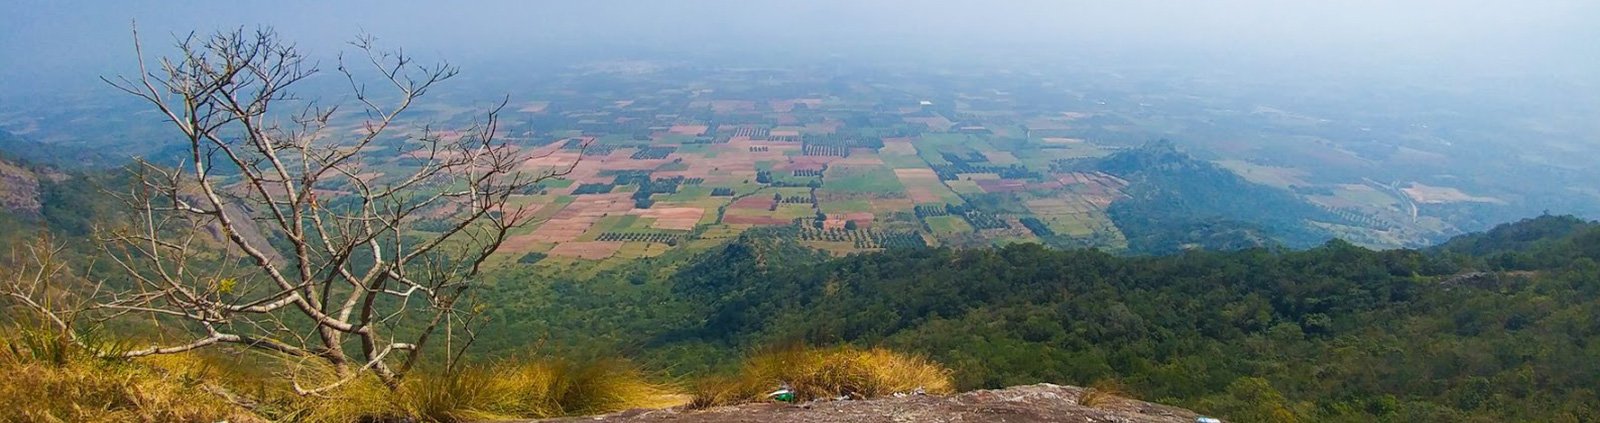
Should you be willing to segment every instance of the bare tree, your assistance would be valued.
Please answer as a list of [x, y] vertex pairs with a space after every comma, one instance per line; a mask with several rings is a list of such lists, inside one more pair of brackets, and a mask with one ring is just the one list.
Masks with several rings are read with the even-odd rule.
[[[471, 292], [488, 258], [500, 248], [511, 230], [528, 222], [532, 214], [513, 200], [541, 181], [570, 172], [577, 162], [529, 174], [518, 170], [531, 156], [500, 139], [498, 124], [504, 100], [460, 131], [439, 131], [426, 124], [402, 121], [417, 100], [459, 71], [448, 64], [420, 65], [404, 53], [379, 50], [368, 36], [350, 44], [360, 53], [354, 61], [340, 55], [336, 71], [353, 95], [353, 112], [300, 99], [292, 89], [318, 72], [314, 64], [270, 30], [235, 30], [178, 39], [175, 55], [148, 67], [135, 30], [140, 75], [106, 80], [109, 84], [146, 102], [180, 134], [185, 154], [176, 164], [139, 160], [131, 189], [116, 195], [131, 207], [134, 223], [98, 231], [105, 255], [120, 280], [104, 281], [88, 304], [97, 320], [138, 318], [163, 325], [159, 342], [109, 354], [136, 356], [171, 353], [228, 344], [324, 363], [338, 370], [338, 381], [314, 387], [294, 386], [300, 394], [317, 394], [369, 371], [392, 386], [414, 367], [430, 344], [443, 342], [445, 360], [453, 362], [471, 336], [459, 324], [474, 320]], [[33, 307], [58, 318], [67, 310]], [[21, 299], [30, 296], [25, 290], [13, 289]]]

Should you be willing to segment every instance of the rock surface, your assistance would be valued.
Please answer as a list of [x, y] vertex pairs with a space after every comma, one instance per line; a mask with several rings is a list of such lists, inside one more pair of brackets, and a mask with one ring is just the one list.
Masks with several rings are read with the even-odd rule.
[[699, 410], [636, 410], [607, 415], [547, 420], [547, 422], [708, 422], [712, 423], [759, 422], [849, 423], [910, 422], [952, 423], [961, 422], [1024, 423], [1046, 422], [1193, 423], [1198, 415], [1190, 410], [1114, 397], [1103, 398], [1093, 407], [1078, 405], [1078, 399], [1083, 396], [1084, 388], [1044, 384], [993, 390], [982, 390], [947, 396], [914, 396], [856, 401], [820, 401], [793, 405], [770, 403], [750, 404]]
[[33, 172], [21, 166], [6, 161], [0, 160], [0, 210], [6, 211], [20, 215], [31, 217], [39, 216], [41, 205], [39, 195], [40, 184], [37, 175]]

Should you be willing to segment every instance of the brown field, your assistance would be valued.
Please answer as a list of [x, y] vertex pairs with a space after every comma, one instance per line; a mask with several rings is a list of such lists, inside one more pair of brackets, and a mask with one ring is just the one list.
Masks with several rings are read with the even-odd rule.
[[756, 101], [740, 100], [712, 100], [710, 106], [714, 113], [755, 112], [756, 105]]
[[819, 171], [824, 168], [824, 164], [814, 160], [808, 160], [812, 157], [806, 156], [802, 156], [803, 160], [792, 160], [785, 162], [774, 164], [772, 171], [779, 173], [786, 173], [799, 170], [815, 170]]
[[1431, 186], [1413, 182], [1408, 187], [1401, 189], [1405, 194], [1418, 203], [1425, 204], [1438, 204], [1464, 202], [1479, 202], [1504, 204], [1504, 201], [1496, 198], [1472, 196], [1463, 192], [1456, 188]]
[[1049, 190], [1060, 189], [1066, 186], [1059, 181], [1053, 180], [1046, 180], [1046, 181], [1035, 183], [1031, 183], [1027, 185], [1027, 189], [1034, 190]]
[[1076, 172], [1057, 175], [1057, 181], [1077, 193], [1083, 195], [1085, 199], [1099, 208], [1107, 207], [1112, 202], [1125, 196], [1121, 190], [1127, 186], [1127, 182], [1114, 176], [1100, 172], [1093, 172], [1087, 173]]
[[738, 200], [729, 205], [729, 209], [736, 209], [765, 210], [771, 207], [773, 200], [771, 196], [753, 195]]
[[803, 132], [814, 134], [831, 134], [836, 132], [845, 125], [842, 121], [834, 120], [829, 120], [819, 123], [813, 123], [805, 125]]
[[586, 241], [582, 242], [568, 242], [560, 244], [551, 249], [548, 254], [553, 256], [570, 257], [591, 260], [599, 260], [612, 257], [624, 243], [620, 241]]
[[787, 165], [787, 169], [820, 169], [825, 165], [833, 163], [842, 160], [842, 157], [834, 156], [791, 156]]
[[523, 253], [537, 250], [542, 246], [547, 244], [541, 241], [532, 234], [526, 234], [522, 235], [516, 235], [508, 236], [501, 245], [501, 251], [507, 253]]
[[570, 151], [560, 151], [544, 153], [534, 152], [534, 157], [522, 163], [521, 169], [525, 171], [534, 171], [561, 168], [565, 168], [572, 165], [573, 162], [579, 162], [581, 167], [582, 163], [591, 160], [587, 158], [580, 160], [581, 155], [575, 150]]
[[849, 156], [838, 160], [835, 164], [843, 166], [855, 165], [860, 166], [880, 166], [884, 165], [883, 159], [873, 152], [873, 150], [864, 148], [852, 149]]
[[986, 192], [994, 193], [997, 192], [1013, 192], [1025, 190], [1026, 185], [1023, 181], [1004, 179], [989, 179], [979, 180], [974, 178], [979, 187]]
[[709, 128], [709, 125], [687, 124], [672, 125], [668, 132], [673, 134], [699, 136], [704, 135]]
[[770, 216], [730, 215], [724, 216], [723, 223], [727, 224], [750, 225], [788, 225], [793, 221]]
[[1043, 216], [1078, 214], [1091, 212], [1096, 210], [1095, 205], [1082, 199], [1066, 198], [1048, 198], [1046, 199], [1035, 199], [1026, 201], [1025, 203], [1028, 209], [1038, 215]]
[[[586, 158], [585, 161], [592, 165], [604, 170], [652, 170], [666, 163], [677, 157], [675, 153], [664, 159], [642, 160], [636, 160], [629, 157], [634, 153], [635, 149], [619, 149], [608, 156], [603, 157], [597, 162]], [[579, 167], [585, 166], [585, 163], [580, 163]]]
[[907, 185], [918, 184], [928, 182], [938, 183], [938, 178], [935, 172], [930, 168], [911, 168], [909, 169], [894, 169], [893, 171], [903, 184]]
[[583, 234], [601, 218], [612, 213], [622, 213], [632, 210], [633, 202], [628, 193], [614, 193], [578, 196], [573, 202], [568, 204], [529, 234], [532, 240], [537, 242], [554, 243], [573, 241]]
[[790, 99], [788, 100], [773, 100], [768, 103], [774, 111], [780, 113], [788, 113], [794, 110], [796, 104], [804, 104], [809, 108], [815, 108], [821, 105], [822, 99]]
[[990, 162], [999, 165], [1007, 165], [1019, 163], [1019, 159], [1010, 152], [998, 151], [989, 151], [983, 153]]
[[656, 229], [692, 231], [706, 211], [702, 208], [688, 207], [655, 207], [650, 209], [635, 209], [630, 213], [644, 217], [655, 218], [651, 227]]
[[870, 212], [851, 212], [849, 213], [845, 213], [840, 216], [841, 220], [855, 221], [860, 226], [863, 228], [870, 227], [871, 222], [873, 222], [875, 218], [874, 214]]
[[942, 202], [943, 198], [935, 190], [944, 190], [937, 176], [933, 170], [928, 168], [914, 168], [910, 169], [897, 169], [893, 170], [902, 185], [906, 187], [906, 193], [914, 203], [933, 203]]
[[906, 191], [911, 200], [917, 203], [936, 203], [942, 201], [942, 197], [934, 193], [934, 190], [924, 187], [908, 187]]
[[771, 152], [763, 153], [755, 153], [736, 151], [723, 153], [713, 158], [703, 158], [695, 161], [704, 163], [697, 168], [704, 169], [709, 174], [713, 172], [725, 173], [732, 172], [742, 173], [749, 177], [753, 177], [755, 170], [755, 161], [762, 160], [769, 154], [776, 154], [780, 158], [782, 153], [775, 148]]
[[912, 138], [883, 138], [884, 147], [879, 151], [882, 154], [916, 155], [917, 151], [912, 143]]
[[873, 213], [887, 215], [899, 211], [903, 211], [913, 209], [916, 203], [910, 198], [873, 198], [869, 200], [872, 207]]
[[909, 123], [920, 123], [928, 126], [930, 129], [938, 131], [948, 131], [950, 127], [955, 123], [942, 116], [933, 116], [935, 117], [905, 118], [903, 120]]

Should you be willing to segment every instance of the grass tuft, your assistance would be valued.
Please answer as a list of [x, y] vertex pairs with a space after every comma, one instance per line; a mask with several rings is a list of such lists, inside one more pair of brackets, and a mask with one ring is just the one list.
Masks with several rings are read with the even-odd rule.
[[665, 408], [684, 404], [688, 399], [670, 385], [651, 382], [644, 371], [624, 361], [606, 360], [582, 363], [548, 360], [507, 360], [445, 372], [427, 371], [410, 375], [392, 392], [374, 378], [359, 379], [330, 393], [331, 400], [306, 400], [302, 420], [319, 422], [409, 420], [432, 422], [454, 422], [556, 417], [607, 413], [635, 408]]
[[0, 330], [4, 345], [0, 350], [0, 421], [77, 422], [168, 421], [227, 421], [244, 422], [262, 421], [241, 408], [226, 402], [205, 400], [212, 397], [194, 374], [173, 372], [125, 360], [108, 360], [95, 357], [57, 332], [23, 328]]
[[296, 395], [281, 372], [270, 369], [296, 368], [295, 377], [305, 386], [319, 386], [340, 379], [331, 367], [319, 362], [283, 363], [283, 359], [247, 354], [171, 354], [132, 359], [102, 359], [53, 332], [14, 328], [0, 332], [0, 421], [77, 422], [165, 421], [299, 422], [404, 421], [449, 422], [556, 417], [605, 413], [634, 408], [663, 408], [681, 405], [690, 399], [671, 385], [651, 382], [643, 370], [619, 359], [581, 363], [547, 360], [509, 360], [464, 368], [454, 372], [421, 372], [410, 375], [394, 390], [370, 375], [361, 376], [319, 396]]
[[951, 371], [923, 357], [901, 354], [881, 348], [862, 349], [850, 346], [819, 348], [793, 346], [762, 351], [747, 358], [736, 376], [707, 379], [698, 388], [690, 407], [708, 407], [766, 400], [765, 395], [785, 383], [789, 384], [799, 400], [843, 398], [860, 399], [881, 397], [897, 393], [910, 393], [920, 389], [929, 394], [946, 394], [954, 391]]
[[1107, 405], [1118, 398], [1128, 397], [1126, 386], [1114, 379], [1102, 379], [1095, 382], [1089, 387], [1082, 390], [1077, 400], [1078, 405], [1093, 408], [1098, 408], [1104, 405]]

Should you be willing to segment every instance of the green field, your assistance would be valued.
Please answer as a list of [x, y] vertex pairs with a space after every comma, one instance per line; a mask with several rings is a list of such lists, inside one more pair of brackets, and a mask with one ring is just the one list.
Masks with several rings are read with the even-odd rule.
[[924, 218], [930, 229], [936, 234], [944, 234], [967, 233], [975, 231], [967, 222], [960, 217], [954, 216], [936, 216]]
[[879, 157], [884, 161], [885, 165], [891, 168], [900, 169], [925, 168], [929, 165], [920, 157], [915, 155], [895, 154], [884, 154]]
[[828, 214], [852, 212], [872, 212], [872, 205], [869, 200], [861, 199], [856, 200], [846, 200], [826, 201], [820, 202], [820, 207], [823, 212]]
[[825, 174], [825, 185], [831, 190], [846, 192], [883, 194], [903, 192], [904, 187], [891, 169], [879, 166], [837, 166], [829, 168]]
[[710, 196], [712, 188], [707, 186], [701, 185], [695, 186], [681, 185], [676, 193], [666, 194], [656, 194], [653, 199], [664, 202], [687, 202], [699, 200]]

